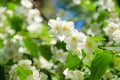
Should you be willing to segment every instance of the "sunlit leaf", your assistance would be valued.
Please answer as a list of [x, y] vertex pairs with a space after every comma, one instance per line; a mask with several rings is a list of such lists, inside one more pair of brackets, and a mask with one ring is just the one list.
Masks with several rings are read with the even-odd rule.
[[38, 52], [38, 48], [37, 44], [36, 44], [32, 41], [33, 40], [29, 38], [25, 38], [23, 41], [26, 47], [30, 52], [30, 54], [34, 57], [38, 58], [39, 57]]
[[99, 80], [106, 71], [110, 64], [111, 64], [113, 57], [110, 51], [98, 49], [96, 49], [95, 52], [96, 56], [95, 57], [92, 61], [91, 66], [91, 73], [90, 80]]
[[73, 69], [74, 69], [79, 66], [81, 65], [81, 61], [79, 57], [76, 55], [71, 54], [74, 52], [70, 51], [69, 51], [66, 63], [66, 68]]
[[20, 79], [21, 80], [26, 80], [27, 77], [31, 74], [32, 74], [32, 71], [22, 66], [18, 66], [17, 69], [17, 74]]

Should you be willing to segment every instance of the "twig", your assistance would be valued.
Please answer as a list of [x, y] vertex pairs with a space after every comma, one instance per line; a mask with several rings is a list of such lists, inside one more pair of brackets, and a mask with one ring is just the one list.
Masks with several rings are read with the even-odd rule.
[[39, 10], [42, 17], [47, 23], [48, 21], [47, 17], [43, 14], [43, 13], [40, 8], [40, 0], [34, 0], [32, 1], [33, 5], [33, 8], [37, 8]]

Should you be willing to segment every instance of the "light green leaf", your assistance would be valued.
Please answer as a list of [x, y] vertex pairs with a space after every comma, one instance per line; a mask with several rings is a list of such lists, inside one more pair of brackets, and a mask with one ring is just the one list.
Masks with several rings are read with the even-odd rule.
[[96, 41], [102, 41], [106, 39], [104, 38], [99, 36], [95, 36], [93, 37], [89, 37], [91, 40]]
[[34, 57], [38, 58], [39, 57], [38, 52], [38, 48], [37, 44], [36, 44], [31, 40], [33, 39], [27, 38], [23, 40], [24, 43], [26, 47], [30, 52], [30, 54]]
[[91, 73], [90, 80], [99, 80], [106, 71], [109, 66], [112, 62], [113, 57], [110, 51], [98, 49], [96, 49], [95, 52], [96, 56], [95, 57], [92, 61], [91, 66]]
[[17, 5], [16, 3], [9, 2], [7, 5], [9, 10], [14, 10]]
[[17, 74], [20, 79], [21, 80], [26, 80], [27, 77], [32, 74], [32, 71], [22, 66], [18, 66], [17, 69]]
[[74, 69], [79, 66], [81, 65], [81, 61], [79, 57], [76, 55], [72, 55], [72, 53], [74, 52], [70, 51], [68, 53], [67, 61], [65, 66], [67, 67], [65, 68]]

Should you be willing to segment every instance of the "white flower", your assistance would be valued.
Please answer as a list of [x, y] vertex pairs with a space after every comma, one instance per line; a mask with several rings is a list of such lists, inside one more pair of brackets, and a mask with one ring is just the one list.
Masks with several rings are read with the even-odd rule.
[[5, 27], [5, 24], [7, 23], [5, 23], [7, 19], [6, 15], [1, 15], [0, 18], [0, 27]]
[[27, 30], [30, 32], [36, 32], [37, 33], [41, 32], [42, 27], [41, 23], [34, 23], [32, 24], [27, 27]]
[[27, 78], [27, 80], [40, 80], [40, 75], [38, 70], [34, 70], [32, 75], [29, 75]]
[[91, 25], [91, 27], [87, 30], [87, 34], [93, 36], [98, 35], [100, 32], [100, 26], [99, 28], [98, 24], [94, 23], [96, 24]]
[[13, 62], [16, 62], [22, 59], [23, 54], [21, 53], [15, 53], [13, 57]]
[[49, 20], [48, 25], [51, 27], [50, 34], [56, 36], [54, 37], [61, 36], [59, 35], [63, 32], [61, 32], [61, 28], [62, 20], [61, 22], [60, 18], [55, 19], [57, 20], [51, 19]]
[[66, 63], [65, 62], [67, 58], [67, 52], [65, 52], [61, 49], [57, 49], [56, 47], [54, 48], [52, 48], [52, 50], [53, 58], [54, 58], [62, 63]]
[[77, 80], [84, 80], [84, 76], [83, 72], [82, 72], [78, 70], [73, 70], [75, 71], [69, 70], [68, 68], [64, 70], [63, 74], [64, 74], [66, 79]]
[[21, 41], [23, 39], [22, 36], [18, 35], [15, 35], [12, 40], [14, 43], [18, 41]]
[[32, 8], [33, 6], [32, 2], [29, 0], [21, 0], [22, 7], [23, 6], [27, 8]]
[[120, 42], [120, 30], [117, 30], [112, 33], [113, 39], [115, 42], [119, 44]]
[[32, 63], [30, 60], [20, 60], [18, 64], [21, 66], [28, 68], [30, 68], [30, 67]]
[[40, 73], [40, 80], [47, 80], [48, 76], [46, 74], [42, 73]]
[[81, 2], [81, 0], [73, 0], [73, 2], [77, 5], [79, 5]]
[[84, 47], [84, 51], [88, 54], [92, 54], [93, 51], [97, 48], [98, 44], [94, 41], [92, 40], [88, 37], [86, 40]]
[[55, 19], [57, 20], [51, 19], [48, 23], [48, 25], [51, 27], [50, 34], [53, 35], [62, 41], [64, 40], [64, 38], [71, 35], [71, 31], [74, 30], [74, 23], [70, 21], [69, 22], [65, 21], [61, 21], [60, 18]]
[[113, 1], [111, 0], [99, 0], [99, 2], [98, 2], [100, 6], [99, 9], [100, 10], [105, 10], [106, 9], [110, 12], [114, 11], [114, 7], [115, 5]]
[[0, 7], [0, 15], [1, 15], [5, 12], [6, 8], [7, 7]]
[[115, 4], [114, 3], [112, 0], [108, 0], [108, 3], [107, 1], [106, 6], [109, 12], [113, 11], [114, 9]]
[[74, 23], [70, 21], [69, 22], [63, 21], [62, 20], [61, 27], [61, 35], [64, 36], [70, 36], [71, 35], [71, 31], [74, 30]]
[[27, 52], [27, 49], [24, 47], [19, 47], [18, 51], [19, 53], [23, 53]]
[[88, 65], [90, 65], [88, 64], [92, 61], [93, 57], [93, 54], [88, 54], [90, 53], [86, 54], [85, 58], [83, 60], [83, 64]]
[[86, 40], [86, 36], [81, 32], [76, 31], [78, 30], [74, 30], [71, 32], [71, 36], [65, 38], [64, 42], [67, 44], [67, 49], [71, 49], [72, 50], [77, 49], [78, 46], [79, 48], [79, 44], [84, 44], [85, 40]]
[[116, 12], [112, 12], [111, 14], [110, 12], [110, 17], [108, 21], [108, 23], [111, 22], [119, 23], [119, 14]]
[[[111, 80], [111, 79], [114, 75], [108, 70], [109, 71], [106, 71], [102, 77], [104, 80], [110, 79]], [[118, 78], [118, 80], [119, 80], [119, 79]]]
[[114, 31], [118, 29], [118, 25], [116, 23], [112, 22], [108, 23], [108, 25], [104, 30], [108, 36], [112, 36], [111, 35]]
[[57, 43], [57, 39], [53, 38], [50, 40], [50, 44], [52, 45], [55, 45]]
[[13, 15], [13, 11], [11, 10], [7, 10], [6, 12], [11, 18]]
[[17, 66], [16, 64], [12, 66], [9, 72], [10, 76], [17, 76], [17, 70], [18, 64]]
[[11, 29], [10, 26], [6, 26], [5, 28], [5, 32], [11, 34], [12, 36], [15, 32], [15, 30]]
[[5, 64], [9, 61], [9, 57], [7, 56], [6, 55], [4, 52], [0, 51], [1, 55], [0, 53], [0, 64]]
[[41, 56], [40, 58], [39, 56], [40, 65], [41, 63], [41, 68], [50, 69], [51, 69], [54, 64], [52, 62], [48, 62], [45, 58]]
[[27, 22], [30, 24], [36, 22], [34, 23], [38, 23], [42, 22], [43, 19], [42, 19], [40, 15], [40, 11], [37, 9], [29, 9], [27, 16]]
[[4, 45], [3, 49], [6, 57], [9, 59], [13, 58], [13, 57], [17, 52], [18, 54], [18, 48], [19, 46], [11, 41], [9, 40], [4, 40]]

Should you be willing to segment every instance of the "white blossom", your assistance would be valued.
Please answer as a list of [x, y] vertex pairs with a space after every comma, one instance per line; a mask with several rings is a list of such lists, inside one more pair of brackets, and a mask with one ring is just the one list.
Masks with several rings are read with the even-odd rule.
[[69, 49], [73, 50], [79, 48], [77, 47], [81, 47], [79, 45], [83, 44], [84, 45], [86, 38], [86, 36], [81, 32], [76, 31], [78, 30], [74, 30], [71, 32], [71, 36], [65, 38], [64, 42], [67, 44], [67, 49]]
[[44, 69], [51, 69], [54, 64], [53, 63], [48, 61], [43, 57], [41, 57], [43, 56], [39, 57], [39, 59], [41, 66], [40, 67]]
[[30, 60], [20, 60], [18, 64], [24, 67], [29, 68], [30, 68], [30, 67], [32, 63]]
[[64, 74], [66, 79], [77, 80], [84, 80], [84, 76], [83, 72], [82, 72], [78, 70], [73, 70], [75, 71], [69, 70], [68, 68], [64, 70], [63, 74]]
[[13, 15], [13, 11], [11, 10], [7, 10], [6, 12], [8, 16], [12, 17]]
[[107, 10], [110, 12], [114, 11], [114, 7], [115, 5], [113, 1], [111, 0], [99, 0], [98, 2], [100, 7], [99, 8], [100, 12], [102, 10], [108, 9]]
[[32, 2], [29, 0], [21, 0], [22, 7], [23, 6], [26, 8], [32, 8], [33, 6]]
[[114, 31], [118, 29], [118, 25], [117, 24], [113, 22], [109, 22], [107, 27], [105, 28], [104, 29], [104, 30], [108, 36], [112, 36], [111, 35]]
[[112, 33], [113, 39], [115, 42], [119, 44], [120, 42], [120, 30], [117, 30]]
[[66, 62], [67, 56], [67, 52], [65, 52], [61, 49], [57, 49], [56, 47], [54, 48], [52, 48], [52, 50], [53, 58], [54, 58], [64, 64]]
[[18, 65], [16, 64], [14, 64], [11, 68], [11, 70], [9, 72], [10, 76], [17, 76], [17, 69]]
[[73, 0], [73, 4], [74, 3], [77, 5], [81, 4], [81, 0]]
[[61, 22], [60, 18], [57, 18], [56, 20], [53, 19], [49, 20], [48, 25], [51, 27], [50, 34], [56, 36], [57, 37], [58, 36], [62, 36], [59, 34], [63, 33], [61, 32], [61, 28], [62, 20]]
[[28, 26], [27, 25], [27, 30], [30, 32], [39, 32], [37, 33], [41, 32], [42, 27], [41, 23], [34, 23], [32, 24]]
[[42, 19], [40, 15], [40, 11], [37, 9], [29, 9], [28, 11], [27, 18], [27, 22], [30, 24], [36, 22], [34, 23], [38, 23], [42, 22], [43, 19]]
[[6, 11], [6, 7], [0, 7], [0, 15], [1, 15]]

